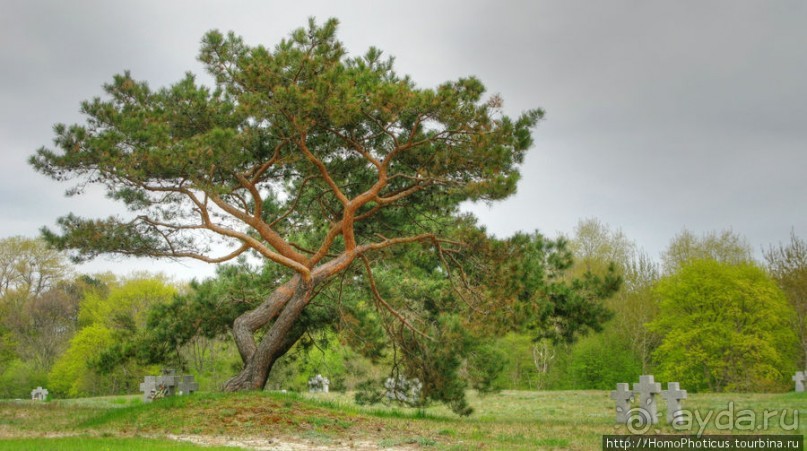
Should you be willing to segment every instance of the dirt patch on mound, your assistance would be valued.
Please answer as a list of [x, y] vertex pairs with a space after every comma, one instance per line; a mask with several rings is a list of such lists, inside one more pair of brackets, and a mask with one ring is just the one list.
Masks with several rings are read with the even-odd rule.
[[[329, 442], [325, 444], [285, 437], [279, 438], [251, 437], [229, 437], [198, 435], [177, 435], [169, 434], [164, 437], [173, 440], [187, 442], [199, 445], [214, 446], [228, 446], [244, 448], [255, 450], [288, 451], [315, 450], [315, 451], [338, 450], [375, 450], [382, 448], [378, 445], [369, 441], [356, 441], [350, 440]], [[394, 446], [392, 447], [384, 447], [384, 449], [403, 450], [413, 450], [418, 448]]]

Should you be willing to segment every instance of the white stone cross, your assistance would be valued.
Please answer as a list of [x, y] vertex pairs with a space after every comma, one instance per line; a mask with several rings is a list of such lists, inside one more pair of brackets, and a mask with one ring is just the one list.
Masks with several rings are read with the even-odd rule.
[[801, 371], [795, 374], [792, 378], [795, 383], [795, 392], [805, 392], [805, 382], [807, 379], [805, 372]]
[[661, 392], [661, 384], [654, 381], [654, 377], [651, 375], [642, 375], [638, 384], [634, 382], [633, 389], [634, 393], [638, 398], [640, 408], [646, 412], [652, 424], [658, 424], [657, 411], [657, 405], [655, 395]]
[[309, 392], [315, 393], [320, 392], [329, 393], [329, 386], [330, 382], [328, 378], [324, 377], [320, 374], [318, 374], [314, 377], [310, 378], [308, 383], [309, 387]]
[[47, 389], [44, 389], [40, 386], [31, 391], [31, 399], [34, 400], [43, 401], [47, 399], [48, 393], [49, 393]]
[[616, 405], [616, 422], [619, 424], [627, 424], [628, 420], [628, 413], [631, 407], [631, 401], [633, 397], [633, 393], [630, 389], [628, 383], [617, 383], [616, 390], [611, 391], [610, 398], [614, 400]]
[[667, 405], [667, 423], [673, 425], [678, 424], [684, 421], [683, 416], [682, 418], [683, 412], [681, 401], [682, 400], [687, 398], [687, 390], [681, 390], [678, 382], [667, 382], [667, 390], [662, 390], [661, 395], [665, 398]]

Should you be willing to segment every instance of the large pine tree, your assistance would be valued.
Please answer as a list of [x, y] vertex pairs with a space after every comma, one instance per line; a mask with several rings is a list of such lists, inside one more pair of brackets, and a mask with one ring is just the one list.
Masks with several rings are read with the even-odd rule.
[[[226, 384], [229, 390], [263, 388], [272, 366], [306, 331], [297, 326], [304, 310], [329, 282], [351, 268], [359, 268], [376, 307], [397, 320], [411, 337], [427, 339], [427, 322], [415, 324], [412, 318], [425, 312], [414, 307], [403, 313], [385, 300], [373, 276], [374, 266], [394, 256], [393, 248], [419, 246], [440, 268], [438, 273], [468, 288], [468, 274], [451, 268], [462, 262], [461, 251], [485, 234], [459, 231], [470, 222], [459, 215], [459, 205], [466, 200], [499, 200], [513, 194], [520, 176], [518, 168], [532, 142], [531, 130], [544, 113], [536, 108], [513, 120], [502, 113], [498, 95], [485, 100], [483, 83], [472, 77], [444, 83], [433, 89], [417, 87], [413, 81], [394, 72], [392, 61], [373, 48], [361, 57], [349, 57], [336, 37], [337, 21], [332, 19], [320, 27], [312, 21], [273, 48], [247, 46], [238, 36], [211, 31], [204, 36], [199, 58], [216, 81], [213, 89], [198, 85], [191, 73], [171, 87], [156, 90], [124, 73], [105, 86], [107, 96], [82, 103], [86, 125], [56, 125], [55, 150], [41, 148], [30, 161], [37, 170], [55, 179], [77, 181], [73, 195], [88, 183], [103, 185], [110, 197], [124, 203], [134, 214], [128, 218], [85, 219], [70, 215], [59, 220], [60, 232], [45, 230], [46, 239], [63, 249], [73, 249], [75, 258], [90, 258], [102, 253], [174, 258], [193, 258], [217, 264], [250, 252], [283, 269], [272, 292], [262, 302], [236, 318], [231, 328], [245, 367]], [[224, 255], [213, 255], [211, 243], [222, 241], [231, 247]], [[563, 309], [540, 309], [545, 320]]]

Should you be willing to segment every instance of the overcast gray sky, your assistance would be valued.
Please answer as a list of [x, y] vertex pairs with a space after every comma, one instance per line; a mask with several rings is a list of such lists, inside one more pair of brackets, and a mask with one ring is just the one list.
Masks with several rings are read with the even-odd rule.
[[[80, 122], [79, 102], [103, 93], [100, 86], [125, 69], [155, 88], [175, 82], [187, 71], [203, 74], [196, 57], [202, 33], [212, 28], [235, 31], [249, 43], [272, 46], [311, 17], [341, 19], [340, 38], [354, 55], [374, 45], [396, 58], [398, 72], [409, 74], [421, 87], [476, 74], [492, 93], [501, 93], [508, 113], [514, 115], [528, 108], [543, 107], [548, 115], [535, 131], [535, 145], [526, 161], [518, 194], [502, 203], [471, 207], [492, 232], [503, 237], [519, 230], [571, 234], [579, 219], [594, 217], [622, 231], [655, 258], [684, 226], [697, 234], [728, 228], [745, 236], [756, 250], [788, 240], [790, 230], [807, 239], [807, 22], [807, 2], [801, 1], [410, 1], [127, 1], [61, 1], [1, 0], [0, 27], [0, 238], [16, 235], [36, 236], [39, 228], [72, 211], [85, 216], [106, 216], [117, 209], [95, 192], [75, 199], [62, 196], [67, 186], [56, 184], [28, 167], [27, 158], [40, 146], [52, 144], [52, 124]], [[100, 260], [85, 270], [157, 269], [183, 277], [210, 275], [213, 269], [200, 263]]]

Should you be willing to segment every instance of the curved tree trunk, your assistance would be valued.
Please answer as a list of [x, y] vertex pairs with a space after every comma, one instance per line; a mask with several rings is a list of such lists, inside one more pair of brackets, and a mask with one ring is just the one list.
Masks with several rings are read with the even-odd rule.
[[[311, 299], [314, 283], [296, 276], [274, 291], [263, 304], [239, 317], [234, 323], [233, 332], [239, 351], [245, 366], [240, 373], [226, 382], [224, 387], [224, 391], [260, 390], [264, 388], [272, 366], [281, 357], [298, 341], [305, 331], [303, 327], [295, 327], [298, 319]], [[260, 342], [256, 344], [253, 333], [273, 320], [274, 321]]]
[[[261, 390], [265, 387], [272, 365], [296, 343], [305, 332], [304, 328], [297, 325], [298, 319], [313, 296], [314, 288], [348, 267], [358, 254], [351, 250], [311, 271], [306, 279], [298, 274], [279, 287], [258, 307], [243, 314], [234, 321], [233, 334], [244, 365], [240, 373], [226, 382], [224, 387], [224, 391]], [[254, 332], [272, 323], [259, 343], [255, 343]]]

